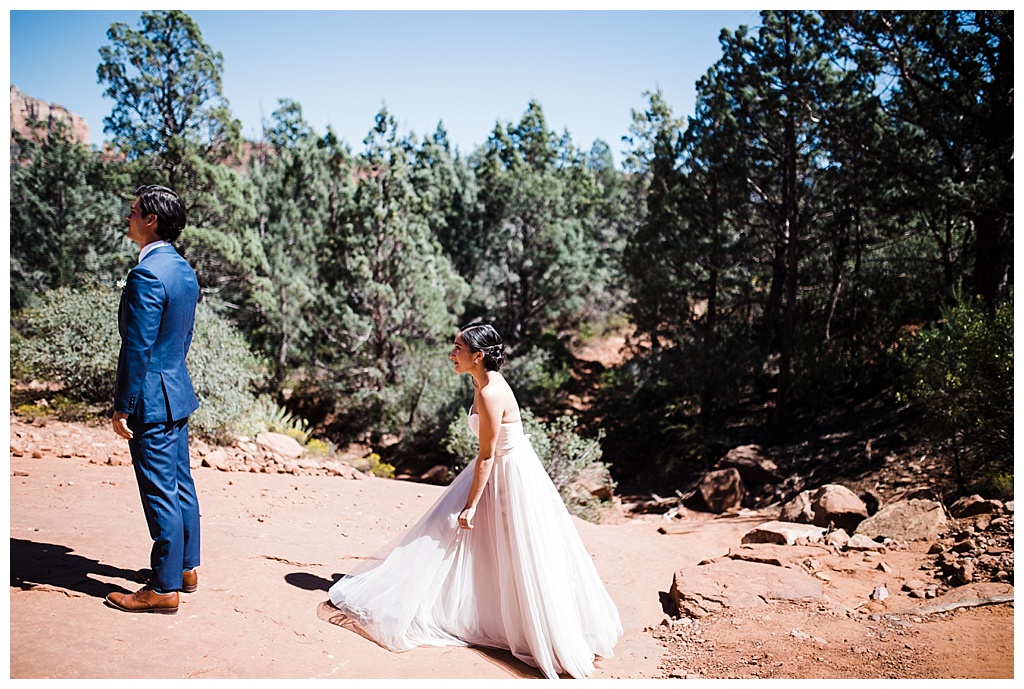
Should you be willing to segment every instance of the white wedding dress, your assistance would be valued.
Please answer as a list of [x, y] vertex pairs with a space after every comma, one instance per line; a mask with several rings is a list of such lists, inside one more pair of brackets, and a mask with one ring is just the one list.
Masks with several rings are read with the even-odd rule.
[[[417, 523], [378, 554], [364, 561], [330, 588], [330, 601], [374, 640], [392, 651], [403, 651], [422, 645], [470, 645], [506, 649], [552, 679], [564, 672], [581, 679], [593, 673], [595, 656], [609, 657], [622, 629], [617, 610], [608, 594], [562, 500], [536, 454], [520, 422], [501, 424], [492, 472], [476, 510], [473, 530], [459, 529], [456, 518], [465, 507], [477, 460], [470, 463]], [[479, 417], [473, 413], [468, 420], [475, 435], [479, 433]]]

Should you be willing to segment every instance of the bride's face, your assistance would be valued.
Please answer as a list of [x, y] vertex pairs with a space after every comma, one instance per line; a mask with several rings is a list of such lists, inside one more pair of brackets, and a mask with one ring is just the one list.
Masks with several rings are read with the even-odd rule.
[[459, 373], [471, 371], [474, 365], [474, 354], [466, 344], [462, 340], [460, 335], [456, 335], [454, 342], [452, 351], [449, 355], [449, 359], [454, 363], [454, 370]]

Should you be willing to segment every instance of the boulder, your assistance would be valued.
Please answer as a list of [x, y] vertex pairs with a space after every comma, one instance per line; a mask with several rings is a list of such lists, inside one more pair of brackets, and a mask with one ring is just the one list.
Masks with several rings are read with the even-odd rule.
[[323, 468], [327, 470], [328, 474], [334, 476], [340, 476], [346, 478], [354, 478], [353, 474], [358, 473], [355, 469], [348, 465], [337, 461], [328, 461], [324, 463]]
[[820, 601], [825, 599], [822, 590], [822, 582], [797, 569], [746, 561], [725, 559], [678, 570], [674, 575], [670, 595], [680, 616], [699, 618], [727, 609], [764, 607], [771, 601]]
[[203, 456], [202, 461], [203, 466], [211, 467], [223, 471], [229, 471], [231, 462], [227, 451], [221, 448], [216, 448], [209, 451]]
[[949, 511], [954, 518], [960, 519], [985, 514], [1001, 514], [1003, 510], [1003, 505], [1001, 501], [984, 499], [979, 495], [975, 494], [970, 496], [963, 497], [959, 499], [950, 506]]
[[286, 459], [294, 460], [302, 456], [305, 451], [304, 447], [294, 438], [285, 434], [270, 432], [261, 433], [256, 436], [256, 443], [262, 448], [267, 451], [278, 455]]
[[814, 519], [814, 515], [811, 498], [813, 491], [809, 490], [805, 490], [799, 493], [782, 507], [779, 517], [780, 521], [807, 524], [811, 524]]
[[584, 468], [572, 482], [569, 487], [570, 493], [584, 499], [588, 497], [601, 501], [610, 501], [613, 496], [612, 486], [613, 482], [606, 464], [599, 462], [594, 462]]
[[742, 537], [741, 543], [745, 544], [766, 543], [791, 546], [795, 544], [797, 539], [802, 538], [810, 542], [820, 541], [823, 537], [826, 529], [819, 527], [780, 521], [770, 521], [756, 527]]
[[935, 539], [946, 529], [947, 520], [941, 504], [934, 501], [915, 499], [890, 504], [884, 507], [876, 514], [860, 522], [853, 533], [863, 535], [871, 539], [881, 536], [899, 540]]
[[863, 500], [846, 487], [838, 484], [827, 484], [818, 489], [811, 498], [811, 507], [813, 514], [812, 522], [815, 526], [840, 528], [849, 532], [854, 530], [859, 523], [868, 517], [867, 507]]
[[841, 550], [845, 548], [850, 539], [849, 533], [842, 529], [838, 529], [831, 532], [825, 537], [825, 543]]
[[711, 512], [719, 514], [732, 510], [739, 509], [746, 494], [745, 488], [738, 471], [733, 468], [711, 471], [702, 478], [697, 489], [707, 507]]
[[724, 469], [733, 468], [738, 471], [743, 482], [751, 485], [755, 484], [774, 483], [780, 480], [777, 465], [771, 460], [762, 456], [760, 445], [745, 445], [733, 448], [715, 464], [715, 469]]
[[886, 550], [884, 545], [862, 534], [855, 534], [850, 537], [845, 545], [845, 550], [854, 551], [882, 552]]
[[730, 548], [726, 558], [754, 562], [782, 567], [802, 567], [801, 563], [809, 559], [820, 558], [832, 554], [832, 550], [822, 546], [786, 546], [774, 544], [761, 543], [757, 544], [745, 544], [737, 548]]
[[422, 482], [438, 485], [445, 485], [449, 482], [450, 468], [445, 465], [435, 465], [420, 475], [418, 480]]

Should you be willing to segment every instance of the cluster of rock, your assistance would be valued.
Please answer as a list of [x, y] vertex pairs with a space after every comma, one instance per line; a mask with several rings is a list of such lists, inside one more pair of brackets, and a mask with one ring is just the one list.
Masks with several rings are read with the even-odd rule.
[[[830, 557], [858, 555], [858, 561], [887, 574], [892, 568], [881, 556], [892, 549], [906, 549], [908, 541], [935, 541], [927, 553], [936, 556], [931, 567], [921, 567], [920, 578], [903, 578], [900, 588], [909, 598], [933, 599], [966, 584], [992, 587], [996, 581], [1003, 587], [988, 590], [990, 603], [1012, 600], [1013, 566], [1013, 504], [973, 496], [956, 501], [947, 514], [940, 502], [916, 498], [901, 500], [885, 506], [869, 518], [864, 502], [843, 486], [832, 484], [799, 495], [783, 507], [779, 519], [760, 524], [744, 535], [739, 548], [730, 550], [729, 555], [676, 571], [669, 594], [681, 616], [697, 619], [727, 608], [750, 607], [772, 601], [827, 601], [823, 586], [831, 580], [826, 563]], [[884, 601], [892, 593], [882, 584], [870, 591], [871, 601]], [[855, 561], [845, 560], [847, 569]]]
[[[934, 541], [929, 552], [936, 555], [934, 575], [950, 586], [959, 586], [977, 581], [1013, 582], [1013, 503], [984, 499], [976, 495], [958, 499], [947, 511], [941, 502], [928, 498], [904, 497], [889, 503], [870, 516], [866, 502], [843, 485], [829, 484], [814, 490], [803, 491], [780, 509], [779, 521], [762, 525], [745, 536], [744, 543], [767, 542], [782, 543], [821, 542], [839, 549], [869, 550], [894, 541]], [[800, 532], [798, 525], [809, 525]]]
[[985, 500], [975, 494], [956, 501], [950, 508], [951, 516], [957, 520], [952, 528], [930, 548], [929, 553], [937, 556], [935, 562], [935, 573], [953, 586], [957, 586], [980, 580], [1014, 583], [1014, 559], [1013, 544], [1014, 536], [1013, 503], [1003, 503], [997, 500]]
[[226, 472], [274, 473], [298, 475], [326, 475], [354, 479], [366, 478], [373, 465], [363, 457], [370, 454], [369, 448], [350, 448], [340, 456], [316, 457], [303, 445], [291, 436], [279, 433], [268, 432], [258, 434], [253, 438], [238, 435], [230, 446], [210, 445], [200, 442], [193, 443], [191, 449], [193, 466], [209, 467]]
[[[909, 543], [931, 544], [918, 576], [900, 577], [899, 590], [909, 598], [937, 598], [962, 585], [1001, 586], [997, 598], [1011, 597], [1014, 574], [1013, 541], [1013, 502], [988, 501], [976, 495], [959, 499], [947, 508], [928, 488], [908, 489], [891, 497], [885, 504], [872, 491], [859, 495], [843, 485], [834, 483], [793, 493], [789, 481], [790, 498], [761, 512], [776, 517], [757, 526], [743, 536], [741, 548], [732, 550], [727, 556], [676, 572], [670, 594], [682, 616], [701, 617], [723, 607], [739, 607], [770, 600], [824, 600], [822, 586], [831, 580], [824, 562], [833, 557], [856, 558], [886, 573], [892, 568], [881, 556], [892, 549], [906, 549]], [[746, 485], [758, 486], [761, 496], [776, 495], [783, 481], [775, 464], [761, 455], [758, 446], [745, 446], [732, 450], [686, 494], [679, 493], [679, 503], [705, 508], [714, 513], [734, 513], [753, 502]], [[881, 601], [892, 595], [883, 584], [871, 591], [870, 601]], [[673, 527], [661, 527], [662, 533], [672, 533]]]
[[[996, 500], [984, 500], [978, 496], [962, 498], [948, 508], [948, 517], [954, 520], [967, 519], [971, 522], [962, 525], [948, 524], [946, 508], [928, 488], [909, 489], [891, 497], [884, 508], [881, 499], [871, 491], [859, 495], [839, 484], [828, 484], [815, 489], [802, 490], [782, 505], [778, 518], [779, 523], [804, 524], [819, 528], [801, 532], [793, 526], [781, 526], [775, 535], [767, 525], [747, 536], [752, 539], [764, 538], [768, 542], [784, 542], [791, 538], [803, 538], [807, 543], [821, 539], [838, 548], [863, 546], [869, 541], [939, 539], [932, 547], [937, 555], [936, 568], [950, 585], [960, 585], [981, 579], [992, 581], [1013, 581], [1012, 511]], [[763, 456], [758, 445], [747, 445], [731, 449], [716, 465], [714, 469], [702, 476], [690, 494], [681, 497], [719, 514], [734, 511], [749, 503], [758, 506], [763, 499], [776, 497], [791, 489], [796, 480], [784, 480], [774, 462]], [[748, 487], [753, 486], [758, 498], [753, 500]]]

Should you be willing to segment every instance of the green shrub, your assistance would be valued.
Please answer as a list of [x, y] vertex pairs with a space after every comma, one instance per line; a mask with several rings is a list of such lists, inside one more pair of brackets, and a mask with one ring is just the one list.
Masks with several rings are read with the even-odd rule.
[[268, 398], [264, 397], [259, 400], [260, 419], [262, 423], [262, 430], [288, 435], [304, 445], [311, 440], [308, 420], [300, 418], [274, 402]]
[[306, 452], [307, 451], [311, 457], [325, 457], [331, 455], [331, 448], [328, 442], [320, 439], [312, 438], [305, 443]]
[[20, 370], [27, 377], [60, 383], [67, 394], [92, 402], [112, 402], [120, 340], [117, 328], [119, 292], [111, 286], [105, 288], [79, 289], [60, 288], [43, 293], [33, 308], [24, 311], [15, 318], [20, 337], [12, 342], [12, 369]]
[[[1012, 299], [995, 307], [991, 313], [981, 305], [967, 300], [944, 310], [942, 322], [902, 339], [903, 363], [906, 365], [907, 379], [902, 397], [921, 402], [928, 413], [921, 428], [934, 447], [949, 454], [961, 489], [1003, 494], [1002, 497], [1012, 497], [1012, 480], [1006, 480], [1013, 475], [1013, 314]], [[1010, 488], [1010, 496], [1005, 495], [1007, 484]]]
[[424, 343], [410, 344], [401, 354], [402, 362], [397, 380], [376, 388], [362, 387], [365, 383], [342, 386], [322, 385], [316, 392], [328, 395], [334, 400], [332, 438], [341, 443], [366, 437], [393, 433], [405, 439], [417, 437], [422, 441], [437, 440], [439, 425], [444, 426], [467, 401], [472, 399], [472, 383], [470, 377], [454, 374], [448, 357], [450, 346]]
[[468, 425], [468, 408], [462, 407], [456, 412], [455, 417], [450, 423], [441, 444], [443, 450], [453, 457], [450, 469], [450, 480], [477, 456], [479, 445], [478, 439], [472, 432]]
[[382, 462], [379, 454], [375, 453], [370, 454], [357, 460], [353, 464], [354, 468], [364, 473], [369, 473], [381, 478], [393, 479], [395, 475], [395, 467], [389, 463]]
[[244, 338], [233, 326], [204, 303], [197, 306], [194, 333], [187, 363], [200, 406], [190, 419], [190, 426], [200, 434], [215, 439], [224, 439], [232, 433], [254, 434], [263, 429], [262, 418], [263, 410], [253, 391], [265, 380], [267, 368], [262, 360], [250, 351]]
[[46, 406], [35, 404], [24, 403], [17, 406], [14, 410], [15, 414], [29, 422], [34, 422], [43, 420], [51, 416], [51, 413]]
[[[94, 286], [83, 289], [58, 289], [43, 293], [36, 306], [19, 314], [15, 320], [19, 336], [12, 339], [12, 369], [27, 377], [61, 383], [66, 396], [97, 404], [112, 405], [120, 338], [117, 330], [118, 290], [110, 286]], [[201, 406], [190, 419], [191, 428], [198, 434], [215, 438], [234, 432], [250, 433], [263, 428], [260, 422], [261, 412], [252, 391], [264, 374], [264, 367], [249, 350], [243, 337], [229, 324], [201, 302], [197, 308], [194, 334], [188, 358], [188, 366]]]

